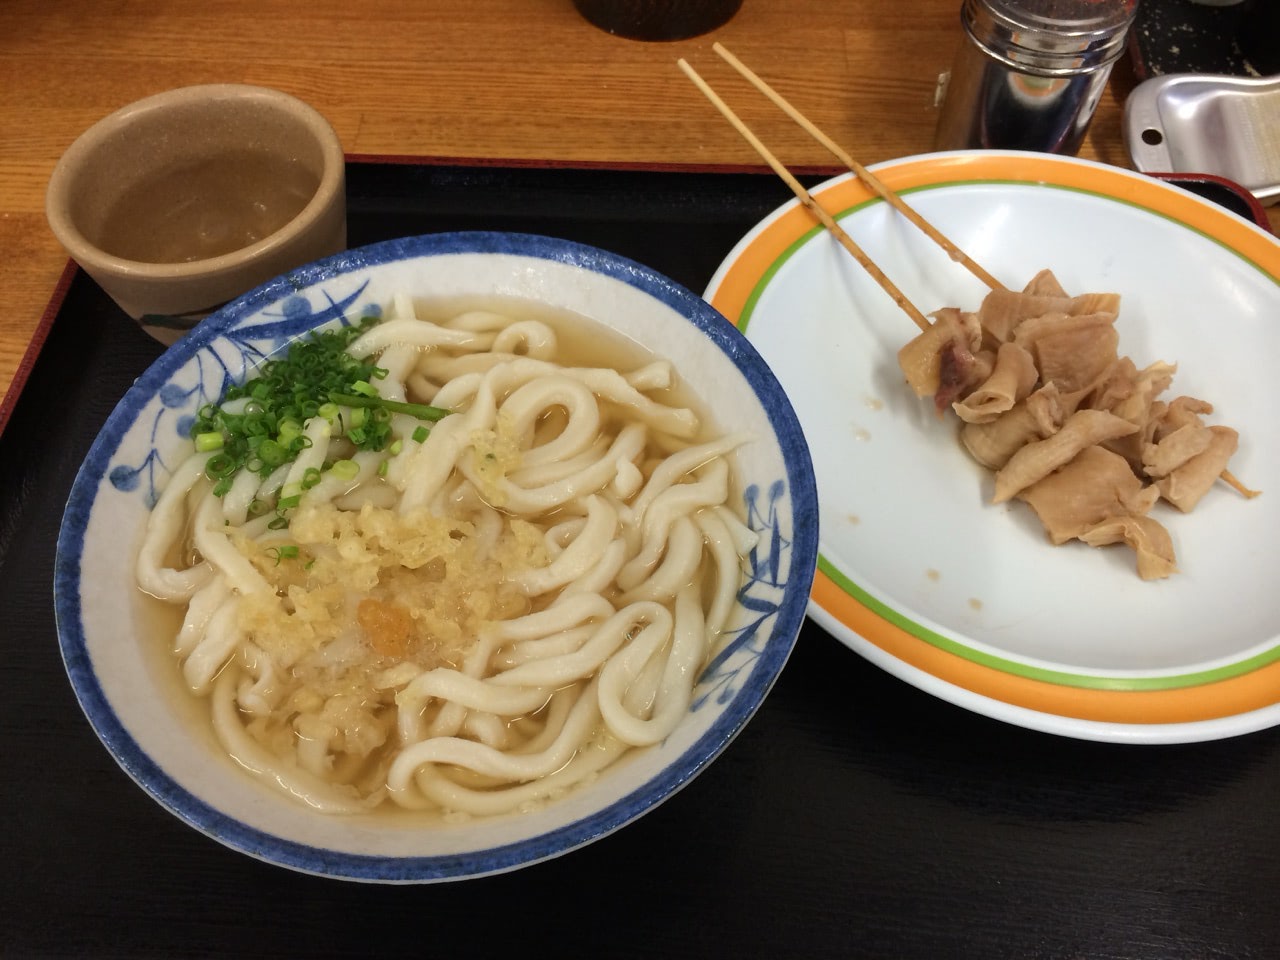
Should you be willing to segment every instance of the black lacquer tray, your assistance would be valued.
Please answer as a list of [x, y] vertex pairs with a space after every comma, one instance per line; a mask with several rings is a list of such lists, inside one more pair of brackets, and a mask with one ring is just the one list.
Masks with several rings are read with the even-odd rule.
[[[80, 714], [59, 657], [50, 595], [54, 546], [63, 504], [81, 459], [119, 396], [161, 351], [83, 275], [71, 270], [51, 306], [50, 322], [0, 439], [0, 871], [0, 957], [361, 957], [405, 951], [414, 956], [1044, 958], [1265, 958], [1280, 952], [1280, 730], [1223, 741], [1163, 747], [1130, 747], [1069, 740], [1013, 727], [951, 706], [883, 673], [809, 622], [781, 679], [748, 728], [709, 769], [665, 804], [621, 831], [567, 856], [505, 875], [459, 883], [403, 887], [360, 885], [305, 876], [231, 852], [165, 813], [120, 771]], [[364, 160], [349, 165], [350, 244], [455, 228], [518, 230], [594, 243], [646, 263], [699, 292], [738, 237], [790, 194], [771, 174], [743, 170], [552, 167]]]

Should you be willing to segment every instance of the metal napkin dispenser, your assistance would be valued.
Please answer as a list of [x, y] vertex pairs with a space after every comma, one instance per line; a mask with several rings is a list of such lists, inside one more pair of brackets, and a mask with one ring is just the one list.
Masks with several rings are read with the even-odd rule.
[[1199, 74], [1169, 74], [1141, 82], [1127, 98], [1124, 113], [1124, 139], [1133, 162], [1138, 171], [1213, 174], [1239, 183], [1265, 204], [1280, 202], [1280, 76], [1265, 78]]

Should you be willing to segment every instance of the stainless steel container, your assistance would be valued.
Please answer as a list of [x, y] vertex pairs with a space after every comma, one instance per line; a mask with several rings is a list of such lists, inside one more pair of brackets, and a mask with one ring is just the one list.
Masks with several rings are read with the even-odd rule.
[[964, 0], [960, 16], [965, 35], [947, 81], [935, 139], [936, 149], [999, 148], [1073, 154], [1078, 150], [1115, 61], [1124, 51], [1126, 34], [1136, 12], [1137, 0]]

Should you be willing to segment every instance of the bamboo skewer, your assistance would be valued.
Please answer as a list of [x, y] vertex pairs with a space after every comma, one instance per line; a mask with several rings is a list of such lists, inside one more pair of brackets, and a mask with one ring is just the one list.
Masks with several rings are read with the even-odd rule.
[[929, 321], [841, 227], [829, 213], [819, 205], [809, 192], [787, 169], [684, 59], [676, 61], [682, 70], [708, 99], [791, 189], [799, 200], [841, 244], [922, 331], [930, 329]]
[[1008, 289], [932, 225], [873, 174], [854, 159], [802, 113], [720, 43], [715, 42], [712, 49], [759, 91], [767, 97], [857, 176], [861, 182], [893, 207], [943, 249], [956, 262], [962, 265], [992, 290]]

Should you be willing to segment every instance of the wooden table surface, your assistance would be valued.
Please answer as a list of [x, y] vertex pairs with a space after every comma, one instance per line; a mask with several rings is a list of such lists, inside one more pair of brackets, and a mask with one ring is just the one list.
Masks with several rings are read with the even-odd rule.
[[[627, 163], [758, 164], [757, 156], [676, 68], [676, 57], [688, 57], [788, 165], [831, 165], [829, 154], [717, 59], [710, 46], [718, 38], [772, 83], [861, 162], [868, 164], [930, 150], [937, 112], [935, 89], [959, 42], [958, 0], [897, 0], [893, 4], [820, 0], [747, 0], [729, 24], [709, 35], [674, 43], [641, 43], [610, 36], [582, 20], [569, 0], [361, 0], [206, 0], [200, 3], [154, 0], [4, 0], [0, 13], [0, 398], [9, 390], [68, 258], [44, 219], [45, 185], [60, 154], [92, 122], [135, 99], [185, 84], [241, 81], [280, 88], [308, 101], [331, 120], [348, 153]], [[1120, 166], [1130, 162], [1121, 138], [1121, 108], [1132, 79], [1121, 62], [1080, 154]]]
[[[430, 889], [331, 883], [234, 855], [158, 809], [116, 769], [77, 710], [58, 655], [48, 589], [59, 516], [75, 466], [116, 398], [157, 347], [112, 316], [101, 341], [85, 346], [78, 325], [55, 323], [25, 417], [4, 434], [10, 450], [45, 452], [0, 455], [0, 636], [7, 642], [0, 686], [0, 755], [10, 762], [0, 782], [0, 876], [10, 881], [0, 913], [0, 956], [186, 957], [365, 956], [400, 938], [417, 953], [506, 957], [533, 947], [575, 957], [755, 956], [1061, 958], [1128, 960], [1275, 957], [1280, 934], [1274, 894], [1280, 887], [1280, 739], [1274, 729], [1221, 742], [1140, 749], [1050, 737], [953, 707], [858, 658], [812, 623], [760, 718], [686, 793], [605, 842], [529, 870]], [[44, 220], [44, 192], [55, 161], [80, 132], [111, 111], [151, 93], [198, 82], [245, 82], [281, 88], [310, 102], [332, 121], [349, 154], [653, 164], [760, 165], [754, 153], [676, 68], [676, 57], [688, 57], [790, 167], [832, 167], [824, 150], [731, 72], [710, 49], [720, 39], [866, 165], [931, 150], [936, 86], [960, 39], [959, 0], [745, 0], [735, 19], [710, 36], [652, 45], [610, 37], [584, 22], [566, 0], [0, 0], [0, 394], [10, 390], [68, 260]], [[1121, 62], [1080, 155], [1127, 167], [1120, 112], [1134, 78]], [[67, 302], [89, 319], [83, 283]], [[88, 412], [43, 426], [62, 409]]]

